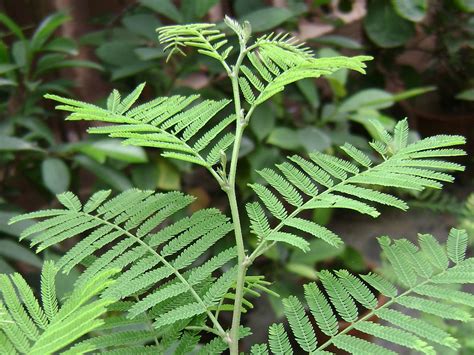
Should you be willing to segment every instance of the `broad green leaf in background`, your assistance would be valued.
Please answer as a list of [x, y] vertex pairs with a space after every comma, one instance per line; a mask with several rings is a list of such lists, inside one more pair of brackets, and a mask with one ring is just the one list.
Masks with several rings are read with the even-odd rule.
[[474, 0], [454, 0], [454, 2], [458, 7], [460, 9], [463, 11], [470, 12], [474, 12]]
[[164, 159], [159, 159], [157, 162], [157, 168], [158, 174], [157, 187], [162, 190], [179, 190], [181, 187], [181, 177], [176, 167], [168, 161]]
[[301, 92], [311, 107], [315, 109], [319, 107], [320, 103], [320, 100], [318, 92], [315, 83], [313, 79], [304, 79], [296, 82], [296, 84], [298, 88]]
[[157, 184], [159, 175], [158, 170], [156, 164], [149, 163], [151, 164], [139, 165], [133, 168], [131, 172], [131, 175], [134, 186], [141, 189], [146, 190], [154, 190], [157, 188]]
[[76, 45], [75, 41], [69, 38], [63, 37], [57, 37], [48, 42], [44, 48], [45, 51], [50, 51], [64, 53], [70, 55], [77, 55], [78, 53], [77, 45]]
[[309, 40], [309, 41], [333, 47], [337, 47], [357, 50], [364, 49], [361, 43], [355, 40], [348, 37], [337, 35], [326, 35], [324, 36], [316, 37]]
[[389, 107], [393, 104], [393, 95], [384, 90], [373, 88], [360, 91], [353, 95], [348, 98], [342, 102], [338, 109], [339, 112], [345, 112], [356, 111], [363, 108], [381, 109]]
[[285, 127], [276, 127], [270, 134], [267, 139], [267, 143], [287, 150], [296, 151], [302, 148], [307, 152], [318, 151], [322, 151], [330, 147], [331, 141], [328, 135], [321, 130], [315, 127], [309, 127], [297, 129], [293, 129]]
[[410, 22], [404, 19], [397, 14], [392, 7], [390, 2], [387, 0], [385, 1], [371, 1], [368, 7], [367, 15], [364, 19], [364, 27], [369, 38], [376, 44], [381, 47], [386, 48], [396, 47], [405, 44], [414, 34], [414, 25]]
[[129, 179], [122, 173], [107, 166], [100, 164], [86, 156], [82, 155], [78, 155], [74, 159], [77, 163], [87, 170], [88, 170], [98, 177], [101, 180], [115, 189], [119, 191], [124, 191], [133, 187], [133, 186]]
[[354, 111], [365, 108], [368, 108], [377, 110], [387, 108], [391, 106], [396, 102], [408, 99], [435, 90], [435, 87], [431, 86], [422, 87], [414, 88], [394, 94], [388, 92], [384, 90], [375, 88], [371, 88], [360, 91], [343, 101], [337, 110], [340, 112], [347, 112]]
[[267, 143], [278, 147], [283, 149], [290, 150], [296, 150], [301, 147], [300, 139], [297, 131], [293, 129], [285, 127], [277, 127], [272, 130], [267, 139]]
[[303, 277], [309, 280], [317, 280], [318, 276], [317, 272], [314, 266], [311, 266], [299, 263], [293, 263], [292, 262], [285, 264], [285, 266], [286, 270], [292, 273]]
[[34, 146], [33, 144], [27, 141], [23, 140], [19, 138], [7, 136], [0, 136], [0, 151], [25, 151], [29, 150], [34, 151], [43, 151], [38, 147]]
[[184, 22], [194, 22], [200, 19], [205, 16], [210, 9], [220, 1], [218, 0], [198, 0], [200, 1], [192, 0], [182, 0], [180, 10], [184, 17]]
[[329, 260], [337, 256], [341, 255], [344, 251], [344, 247], [337, 248], [327, 243], [320, 239], [317, 239], [310, 241], [310, 251], [306, 253], [299, 250], [295, 250], [290, 257], [289, 262], [292, 263], [303, 264], [314, 268], [316, 263]]
[[9, 16], [2, 12], [0, 12], [0, 23], [1, 23], [6, 27], [21, 40], [25, 40], [25, 37], [21, 29]]
[[49, 16], [44, 20], [41, 23], [33, 35], [30, 42], [30, 46], [32, 51], [39, 51], [53, 33], [55, 31], [65, 22], [71, 19], [68, 15], [58, 12], [59, 13], [54, 13]]
[[252, 132], [256, 137], [260, 141], [267, 137], [270, 132], [272, 131], [275, 126], [276, 119], [275, 114], [271, 107], [268, 103], [265, 103], [256, 107], [252, 119], [251, 118], [249, 125]]
[[147, 7], [156, 12], [178, 23], [182, 23], [183, 19], [181, 14], [174, 4], [172, 0], [142, 0], [138, 1], [144, 6]]
[[12, 44], [11, 54], [15, 64], [19, 67], [23, 67], [26, 66], [27, 60], [27, 53], [28, 49], [27, 46], [27, 42], [22, 42], [18, 41]]
[[0, 258], [4, 258], [8, 260], [15, 261], [19, 261], [38, 268], [42, 268], [42, 260], [30, 249], [15, 241], [7, 239], [2, 239], [4, 240], [0, 240]]
[[17, 212], [8, 211], [0, 211], [0, 232], [9, 235], [16, 237], [19, 237], [22, 231], [27, 228], [34, 224], [34, 222], [30, 220], [21, 222], [17, 224], [9, 225], [8, 223], [10, 219], [22, 213]]
[[146, 61], [157, 59], [161, 58], [166, 57], [166, 52], [164, 52], [162, 48], [141, 47], [134, 49], [134, 52], [141, 60]]
[[108, 139], [89, 142], [81, 143], [73, 147], [73, 149], [88, 155], [100, 163], [104, 163], [107, 157], [130, 163], [143, 163], [149, 161], [143, 148], [141, 147], [126, 145], [122, 144], [120, 140]]
[[160, 21], [154, 16], [149, 14], [138, 14], [136, 15], [130, 15], [123, 18], [122, 22], [124, 27], [135, 34], [142, 36], [152, 41], [156, 41], [156, 28], [160, 27], [161, 25]]
[[128, 64], [135, 64], [138, 60], [137, 56], [135, 55], [133, 51], [137, 44], [131, 41], [124, 41], [112, 40], [104, 43], [98, 47], [96, 51], [96, 55], [103, 61], [108, 64], [119, 66], [124, 66]]
[[248, 137], [249, 136], [244, 135], [242, 138], [241, 145], [241, 147], [239, 151], [239, 158], [243, 157], [247, 155], [254, 150], [255, 146], [255, 144], [253, 140]]
[[43, 161], [41, 165], [41, 170], [43, 183], [49, 191], [56, 195], [64, 192], [69, 189], [70, 181], [71, 178], [68, 166], [60, 159], [56, 158], [48, 158]]
[[460, 100], [473, 101], [474, 101], [474, 89], [470, 89], [463, 91], [456, 95], [456, 98]]
[[13, 64], [0, 64], [0, 75], [7, 73], [14, 70], [18, 68], [18, 66]]
[[419, 22], [423, 20], [426, 15], [428, 7], [428, 0], [391, 0], [394, 8], [398, 15], [402, 17], [407, 20], [414, 22]]
[[135, 63], [120, 67], [120, 68], [111, 70], [112, 75], [111, 76], [111, 80], [117, 80], [132, 76], [146, 70], [156, 67], [156, 64], [152, 62], [141, 62], [137, 60]]
[[306, 128], [302, 128], [298, 130], [298, 138], [302, 147], [308, 152], [319, 151], [323, 151], [331, 146], [331, 140], [329, 136], [324, 132], [320, 129], [311, 126]]
[[246, 14], [265, 7], [265, 4], [263, 0], [234, 0], [233, 2], [233, 6], [235, 13], [236, 17], [241, 17]]
[[254, 32], [262, 32], [271, 29], [280, 25], [294, 16], [293, 12], [285, 8], [269, 7], [265, 8], [262, 8], [247, 14], [241, 17], [238, 21], [249, 21], [251, 25]]

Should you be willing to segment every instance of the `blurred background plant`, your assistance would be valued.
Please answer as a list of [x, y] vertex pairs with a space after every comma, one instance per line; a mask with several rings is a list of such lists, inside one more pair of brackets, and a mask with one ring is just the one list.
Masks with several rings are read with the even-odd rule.
[[[368, 67], [368, 74], [348, 81], [349, 71], [341, 70], [325, 80], [305, 80], [293, 85], [258, 108], [242, 143], [239, 186], [244, 186], [251, 181], [263, 182], [254, 171], [281, 162], [286, 155], [316, 150], [338, 155], [336, 147], [346, 142], [366, 151], [366, 138], [376, 135], [368, 121], [375, 120], [390, 131], [398, 120], [407, 116], [411, 125], [410, 140], [416, 140], [421, 135], [452, 133], [467, 135], [469, 141], [474, 142], [473, 118], [474, 34], [473, 2], [468, 0], [222, 0], [105, 0], [100, 2], [64, 0], [8, 0], [0, 5], [0, 93], [2, 100], [0, 113], [0, 272], [10, 272], [16, 268], [23, 272], [38, 271], [43, 259], [55, 255], [34, 255], [11, 237], [16, 237], [24, 226], [7, 226], [6, 221], [21, 210], [32, 210], [51, 205], [54, 195], [68, 189], [87, 194], [100, 187], [120, 191], [134, 186], [147, 189], [169, 190], [181, 188], [199, 197], [195, 209], [210, 206], [220, 207], [223, 196], [218, 188], [201, 169], [192, 169], [187, 164], [165, 161], [159, 156], [135, 147], [125, 147], [114, 141], [86, 138], [84, 125], [63, 125], [63, 120], [41, 96], [47, 91], [106, 105], [108, 93], [114, 88], [125, 94], [142, 82], [148, 82], [143, 95], [144, 100], [165, 95], [199, 92], [204, 98], [220, 99], [232, 96], [220, 68], [206, 57], [189, 52], [185, 58], [173, 59], [165, 66], [166, 56], [157, 42], [155, 29], [162, 25], [207, 21], [220, 25], [225, 14], [250, 22], [254, 33], [284, 30], [307, 42], [319, 57], [364, 54], [374, 55], [375, 59]], [[345, 268], [355, 271], [372, 270], [375, 266], [368, 262], [367, 251], [348, 246], [342, 249], [330, 248], [326, 245], [315, 245], [310, 254], [303, 254], [286, 247], [275, 249], [259, 266], [270, 280], [280, 279], [277, 288], [283, 296], [296, 283], [317, 279], [318, 268]], [[429, 211], [434, 218], [444, 213], [456, 216], [462, 228], [473, 229], [474, 207], [472, 196], [462, 208], [472, 184], [470, 177], [464, 177], [463, 183], [447, 193], [413, 194], [413, 205]], [[325, 209], [310, 217], [322, 224], [345, 224], [345, 215], [332, 216], [332, 209]], [[275, 310], [281, 309], [277, 298], [271, 298]], [[241, 194], [240, 200], [243, 207], [248, 196]], [[349, 237], [359, 237], [355, 229]], [[446, 226], [452, 221], [442, 219]]]

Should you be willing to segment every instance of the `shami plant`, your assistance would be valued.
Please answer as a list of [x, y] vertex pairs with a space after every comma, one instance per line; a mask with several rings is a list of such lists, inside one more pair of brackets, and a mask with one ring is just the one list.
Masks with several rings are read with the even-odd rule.
[[[453, 181], [450, 171], [464, 170], [462, 166], [443, 158], [464, 155], [463, 150], [452, 147], [465, 143], [461, 136], [435, 136], [408, 144], [407, 120], [399, 121], [392, 135], [374, 121], [378, 139], [369, 143], [379, 158], [374, 159], [349, 144], [340, 147], [349, 160], [315, 151], [307, 157], [295, 155], [274, 168], [259, 171], [263, 182], [249, 185], [258, 199], [239, 209], [235, 186], [241, 137], [256, 107], [297, 80], [331, 74], [342, 67], [362, 72], [369, 57], [314, 58], [310, 50], [286, 35], [276, 34], [265, 35], [250, 43], [251, 25], [226, 18], [225, 23], [238, 37], [239, 47], [236, 54], [225, 38], [226, 34], [211, 24], [192, 24], [159, 28], [159, 38], [171, 55], [185, 52], [185, 47], [197, 47], [197, 51], [221, 63], [232, 84], [233, 100], [200, 100], [198, 95], [162, 97], [135, 106], [144, 84], [123, 99], [116, 90], [109, 97], [105, 108], [53, 95], [46, 97], [61, 103], [56, 108], [69, 112], [68, 120], [95, 120], [112, 124], [89, 128], [89, 132], [124, 139], [125, 144], [162, 149], [165, 157], [200, 165], [208, 170], [228, 197], [230, 217], [215, 208], [203, 209], [183, 218], [178, 218], [195, 198], [176, 191], [165, 193], [132, 189], [112, 197], [110, 191], [97, 191], [84, 204], [70, 191], [57, 196], [64, 207], [28, 213], [11, 219], [11, 223], [31, 219], [42, 219], [22, 232], [22, 238], [29, 238], [38, 252], [80, 235], [79, 241], [54, 264], [47, 262], [43, 270], [41, 306], [20, 274], [0, 276], [1, 308], [6, 309], [0, 329], [0, 345], [10, 353], [46, 354], [61, 351], [71, 354], [102, 352], [117, 354], [171, 353], [184, 354], [196, 351], [201, 354], [240, 353], [239, 340], [252, 331], [242, 325], [241, 314], [251, 307], [252, 296], [272, 290], [263, 277], [251, 274], [252, 263], [279, 242], [308, 252], [308, 238], [319, 238], [336, 247], [344, 242], [335, 233], [299, 215], [306, 210], [329, 208], [351, 209], [375, 217], [379, 215], [376, 203], [407, 210], [406, 202], [379, 189], [383, 187], [422, 190], [427, 187], [441, 188], [443, 182]], [[434, 353], [431, 342], [456, 349], [459, 342], [444, 330], [420, 318], [400, 312], [402, 307], [447, 319], [466, 321], [472, 319], [468, 309], [474, 305], [474, 296], [461, 290], [461, 285], [474, 282], [474, 258], [466, 258], [467, 234], [453, 228], [444, 246], [431, 235], [419, 235], [419, 246], [405, 239], [379, 238], [379, 243], [396, 276], [396, 285], [375, 273], [354, 275], [344, 270], [319, 272], [319, 282], [304, 285], [305, 307], [295, 295], [282, 300], [288, 323], [273, 324], [268, 331], [268, 344], [254, 344], [249, 351], [253, 354], [329, 353], [333, 347], [357, 354], [381, 353], [388, 354], [393, 351], [349, 334], [352, 329], [425, 353]], [[59, 305], [54, 289], [54, 277], [59, 269], [66, 274], [79, 265], [84, 269], [71, 294]], [[257, 246], [252, 248], [241, 232], [243, 219], [248, 219]], [[214, 255], [207, 253], [215, 244], [224, 239], [233, 241]], [[224, 311], [232, 313], [230, 325], [224, 325]], [[371, 321], [374, 315], [386, 321], [383, 325]], [[375, 292], [386, 295], [387, 302], [380, 302]], [[349, 327], [339, 328], [338, 320], [348, 321]], [[317, 340], [321, 332], [328, 340]]]

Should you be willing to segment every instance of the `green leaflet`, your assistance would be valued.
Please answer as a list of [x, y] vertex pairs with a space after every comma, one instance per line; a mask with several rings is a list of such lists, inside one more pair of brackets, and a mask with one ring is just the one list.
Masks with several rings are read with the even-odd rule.
[[[320, 330], [330, 337], [324, 344], [317, 344], [317, 340], [314, 336], [312, 323], [301, 302], [294, 296], [284, 299], [285, 313], [297, 343], [305, 352], [316, 353], [323, 353], [330, 344], [354, 354], [376, 353], [394, 353], [379, 345], [345, 334], [346, 329], [339, 329], [338, 318], [352, 323], [351, 327], [380, 339], [428, 354], [434, 354], [433, 343], [455, 349], [459, 348], [458, 342], [437, 323], [407, 315], [398, 310], [401, 307], [412, 309], [434, 316], [440, 319], [467, 321], [471, 319], [470, 311], [474, 306], [474, 296], [464, 291], [448, 290], [436, 284], [442, 282], [454, 284], [470, 282], [457, 276], [462, 273], [472, 273], [474, 266], [474, 259], [470, 258], [458, 263], [454, 262], [443, 269], [436, 270], [433, 274], [421, 272], [417, 269], [427, 267], [423, 263], [429, 264], [429, 259], [422, 259], [420, 263], [411, 265], [412, 272], [419, 277], [417, 283], [407, 283], [407, 276], [399, 270], [395, 274], [398, 283], [404, 285], [400, 291], [382, 276], [373, 273], [359, 276], [351, 274], [345, 270], [332, 272], [323, 270], [319, 274], [324, 294], [315, 282], [304, 286], [304, 295], [311, 314]], [[378, 239], [388, 258], [389, 265], [395, 269], [407, 266], [401, 262], [418, 252], [418, 247], [404, 239], [398, 240], [394, 243], [387, 237]], [[288, 336], [281, 324], [271, 326], [269, 330], [269, 347], [275, 353], [292, 353]], [[369, 286], [390, 297], [390, 302], [379, 304]], [[375, 315], [384, 320], [384, 324], [371, 323], [370, 319]], [[448, 255], [442, 245], [437, 244], [436, 254]], [[426, 236], [419, 235], [419, 243], [423, 249], [427, 242]], [[363, 309], [359, 312], [354, 302], [359, 302]], [[427, 243], [433, 243], [430, 237]], [[462, 235], [463, 231], [456, 233]]]
[[[31, 289], [19, 274], [14, 274], [9, 277], [5, 275], [0, 276], [0, 291], [5, 302], [6, 313], [8, 322], [3, 324], [0, 330], [0, 346], [4, 349], [10, 348], [20, 352], [31, 354], [39, 354], [54, 353], [69, 346], [84, 335], [101, 326], [104, 322], [100, 317], [107, 312], [107, 307], [114, 301], [110, 299], [98, 299], [94, 297], [113, 283], [112, 277], [119, 271], [110, 269], [99, 274], [82, 288], [75, 288], [59, 308], [57, 301], [54, 283], [57, 270], [52, 262], [46, 262], [42, 271], [41, 294], [42, 306], [35, 297]], [[15, 289], [19, 292], [20, 300], [16, 296]]]
[[[408, 145], [406, 138], [407, 127], [405, 121], [400, 122], [393, 136], [376, 124], [381, 140], [371, 145], [385, 160], [375, 165], [367, 155], [350, 145], [340, 147], [355, 163], [317, 152], [310, 154], [311, 161], [296, 155], [288, 158], [293, 163], [285, 162], [276, 166], [284, 175], [277, 174], [274, 170], [266, 169], [258, 172], [270, 185], [271, 189], [259, 184], [250, 185], [268, 212], [281, 222], [268, 231], [265, 211], [248, 210], [249, 217], [252, 222], [252, 230], [266, 243], [265, 235], [269, 240], [288, 242], [282, 238], [286, 234], [278, 234], [275, 238], [273, 233], [282, 233], [293, 234], [284, 230], [284, 226], [292, 226], [321, 238], [333, 245], [339, 243], [339, 237], [309, 221], [305, 221], [295, 218], [299, 213], [306, 209], [334, 208], [351, 209], [375, 217], [380, 214], [374, 204], [381, 204], [405, 210], [409, 207], [404, 201], [388, 193], [378, 191], [375, 186], [393, 187], [417, 190], [422, 190], [427, 187], [441, 188], [443, 182], [451, 182], [454, 178], [447, 172], [442, 172], [438, 170], [455, 171], [461, 169], [460, 165], [445, 161], [424, 159], [424, 154], [444, 156], [446, 147], [463, 144], [465, 140], [457, 136], [439, 136], [426, 138]], [[429, 237], [425, 237], [421, 244], [423, 251], [438, 268], [445, 268], [447, 260]], [[407, 268], [405, 282], [411, 283], [416, 280]], [[449, 245], [454, 248], [454, 236]], [[459, 241], [461, 249], [463, 243], [463, 236]], [[309, 199], [304, 198], [299, 192], [303, 192]], [[292, 205], [286, 207], [283, 201]], [[295, 237], [290, 243], [295, 244]]]
[[[103, 296], [109, 299], [119, 299], [142, 293], [161, 281], [173, 275], [177, 284], [151, 294], [135, 304], [130, 310], [130, 316], [137, 316], [160, 303], [183, 293], [194, 293], [200, 308], [194, 308], [194, 315], [208, 312], [198, 302], [203, 302], [193, 290], [210, 277], [212, 273], [235, 257], [235, 250], [230, 249], [204, 263], [199, 267], [195, 265], [192, 273], [187, 277], [182, 276], [186, 268], [195, 262], [232, 229], [227, 217], [215, 209], [202, 210], [163, 229], [157, 233], [150, 233], [169, 217], [187, 207], [194, 199], [179, 192], [157, 193], [132, 189], [110, 198], [108, 190], [96, 193], [85, 204], [83, 210], [76, 196], [71, 193], [61, 195], [63, 202], [68, 209], [68, 214], [43, 215], [45, 219], [25, 231], [24, 235], [32, 238], [32, 243], [42, 249], [54, 244], [58, 240], [64, 240], [85, 232], [86, 236], [59, 260], [59, 265], [67, 271], [87, 258], [95, 257], [76, 282], [77, 287], [84, 287], [106, 268], [116, 268], [124, 270], [114, 284], [104, 291]], [[44, 305], [46, 316], [50, 319], [54, 318], [58, 307], [54, 290], [54, 278], [48, 277], [51, 273], [46, 262], [43, 283], [43, 299], [50, 301]], [[181, 320], [177, 315], [168, 319]], [[215, 301], [207, 303], [214, 305]]]

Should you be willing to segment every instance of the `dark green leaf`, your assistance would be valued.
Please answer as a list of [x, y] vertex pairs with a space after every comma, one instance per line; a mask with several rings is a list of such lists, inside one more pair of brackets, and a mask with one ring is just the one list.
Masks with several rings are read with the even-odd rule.
[[285, 8], [268, 7], [266, 8], [260, 9], [247, 14], [242, 17], [239, 21], [249, 21], [251, 24], [253, 32], [262, 32], [271, 29], [280, 25], [288, 20], [293, 17], [294, 14], [289, 10]]
[[384, 48], [388, 48], [400, 46], [407, 42], [414, 34], [414, 28], [413, 24], [399, 16], [393, 9], [389, 1], [372, 1], [368, 8], [368, 13], [364, 20], [364, 27], [367, 34], [372, 41], [379, 46]]
[[274, 129], [276, 119], [275, 114], [271, 107], [268, 103], [264, 103], [264, 104], [257, 106], [252, 117], [250, 121], [250, 128], [253, 133], [260, 142]]
[[56, 29], [58, 29], [62, 24], [70, 19], [70, 17], [63, 13], [59, 12], [58, 13], [54, 13], [49, 16], [44, 20], [41, 23], [33, 35], [30, 43], [32, 51], [39, 51]]
[[474, 0], [454, 0], [455, 3], [458, 7], [460, 9], [463, 11], [470, 12], [474, 12]]
[[21, 29], [9, 16], [2, 12], [0, 12], [0, 23], [1, 23], [6, 27], [21, 40], [25, 40], [24, 34], [23, 33]]
[[161, 14], [178, 23], [182, 23], [182, 16], [174, 4], [172, 0], [140, 0], [140, 2], [143, 6], [147, 7], [160, 14]]
[[122, 22], [125, 27], [130, 31], [140, 36], [145, 37], [151, 41], [156, 41], [157, 38], [156, 29], [161, 26], [160, 21], [155, 17], [149, 14], [140, 14], [136, 15], [130, 15], [123, 18]]
[[397, 14], [407, 20], [414, 22], [420, 22], [426, 15], [428, 7], [428, 0], [392, 0], [392, 4]]
[[474, 89], [470, 89], [463, 91], [456, 95], [456, 98], [460, 100], [473, 101], [474, 101]]
[[101, 165], [96, 162], [85, 156], [80, 155], [80, 156], [75, 157], [75, 160], [84, 168], [88, 170], [94, 174], [100, 179], [112, 187], [120, 191], [124, 191], [133, 187], [130, 181], [124, 174], [109, 167]]
[[123, 145], [120, 140], [110, 139], [102, 140], [90, 142], [84, 144], [80, 144], [76, 149], [92, 157], [98, 161], [103, 163], [107, 157], [130, 163], [142, 163], [148, 160], [144, 149], [140, 147]]
[[33, 252], [28, 248], [12, 240], [6, 239], [0, 241], [0, 256], [13, 261], [18, 261], [40, 268], [42, 267], [42, 260]]
[[57, 37], [59, 38], [55, 38], [48, 43], [47, 44], [44, 48], [45, 51], [50, 51], [63, 53], [71, 55], [77, 55], [78, 53], [77, 46], [74, 40], [64, 37]]
[[70, 174], [68, 166], [61, 160], [56, 158], [47, 158], [42, 163], [41, 168], [43, 183], [53, 194], [59, 194], [64, 192], [68, 190], [70, 183]]
[[362, 44], [351, 38], [343, 36], [337, 35], [327, 35], [310, 39], [311, 42], [319, 43], [325, 45], [338, 47], [342, 48], [353, 49], [361, 49], [363, 48]]
[[393, 98], [392, 94], [380, 89], [365, 89], [344, 100], [338, 108], [339, 112], [345, 112], [356, 111], [362, 108], [381, 109], [389, 107], [393, 105]]
[[300, 137], [299, 139], [298, 131], [285, 127], [277, 127], [273, 129], [267, 139], [267, 143], [278, 147], [283, 149], [292, 150], [296, 150], [301, 147]]
[[19, 66], [12, 64], [0, 64], [0, 75], [7, 73], [16, 69]]
[[40, 148], [35, 146], [31, 143], [27, 141], [23, 140], [19, 138], [7, 136], [0, 136], [0, 151], [23, 151], [27, 150], [40, 151], [42, 150]]

